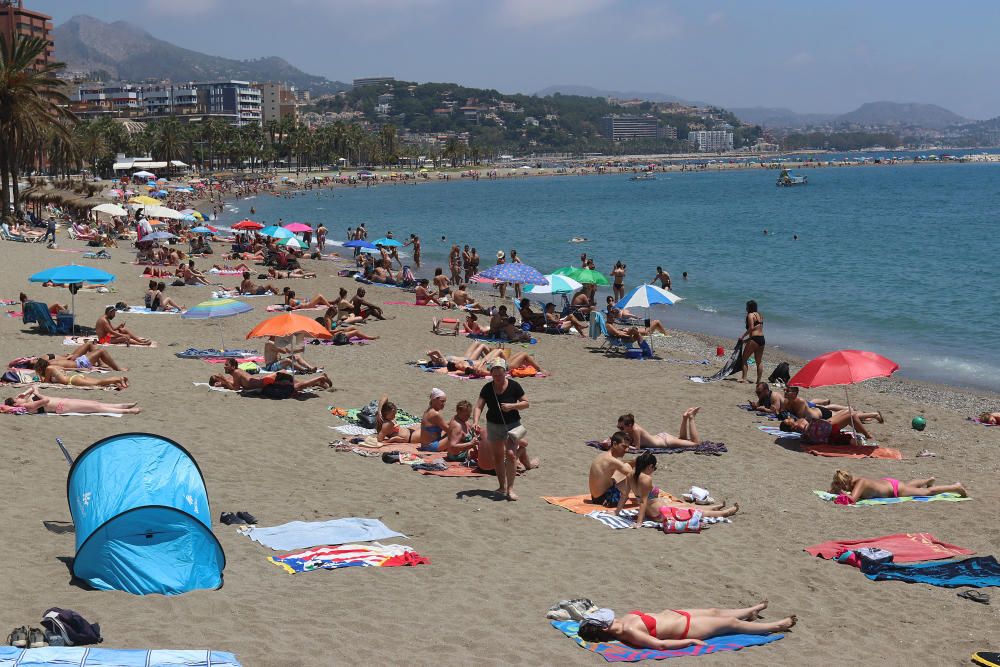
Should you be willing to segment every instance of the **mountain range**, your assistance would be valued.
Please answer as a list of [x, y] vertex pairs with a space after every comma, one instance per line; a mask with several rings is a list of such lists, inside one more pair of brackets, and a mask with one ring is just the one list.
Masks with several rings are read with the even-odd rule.
[[638, 99], [653, 102], [661, 102], [666, 103], [670, 102], [696, 106], [709, 106], [703, 102], [686, 100], [676, 96], [662, 93], [654, 93], [631, 91], [621, 91], [607, 90], [581, 85], [570, 85], [562, 84], [550, 86], [533, 94], [538, 97], [547, 97], [555, 94], [572, 95], [587, 97], [611, 97], [624, 100], [631, 99]]
[[245, 61], [210, 55], [183, 48], [156, 38], [141, 28], [123, 21], [108, 23], [89, 16], [77, 15], [55, 28], [53, 34], [56, 59], [66, 63], [69, 70], [94, 73], [110, 80], [168, 79], [174, 81], [236, 80], [284, 82], [315, 93], [335, 92], [349, 88], [348, 84], [305, 73], [281, 58], [275, 56]]

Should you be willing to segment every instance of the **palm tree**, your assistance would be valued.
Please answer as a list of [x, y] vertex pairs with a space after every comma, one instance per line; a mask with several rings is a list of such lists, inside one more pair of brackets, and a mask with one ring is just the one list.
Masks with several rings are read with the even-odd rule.
[[184, 141], [184, 128], [175, 116], [170, 116], [159, 121], [153, 130], [153, 137], [152, 146], [155, 156], [168, 163], [168, 168], [171, 161], [177, 159]]
[[33, 142], [42, 141], [49, 129], [68, 140], [71, 136], [71, 128], [76, 119], [66, 106], [70, 100], [58, 90], [60, 83], [54, 74], [65, 66], [61, 63], [38, 63], [49, 43], [41, 38], [16, 35], [9, 41], [0, 35], [0, 182], [3, 190], [2, 197], [3, 213], [18, 208], [19, 196], [17, 181], [21, 166], [25, 163], [26, 150]]

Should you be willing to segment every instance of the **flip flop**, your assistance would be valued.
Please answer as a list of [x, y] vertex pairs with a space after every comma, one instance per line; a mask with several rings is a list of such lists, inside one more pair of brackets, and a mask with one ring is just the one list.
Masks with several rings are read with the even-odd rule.
[[259, 522], [253, 515], [248, 512], [240, 511], [235, 514], [239, 518], [249, 525], [255, 525]]
[[231, 512], [223, 512], [220, 516], [220, 522], [227, 525], [239, 525], [245, 523], [238, 515]]
[[976, 602], [987, 605], [990, 605], [990, 596], [986, 593], [978, 590], [970, 589], [957, 593], [958, 597], [961, 597]]

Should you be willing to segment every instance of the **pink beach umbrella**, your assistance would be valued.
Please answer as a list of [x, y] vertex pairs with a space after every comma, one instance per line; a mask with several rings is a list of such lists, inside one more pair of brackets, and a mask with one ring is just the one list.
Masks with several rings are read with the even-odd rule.
[[309, 232], [313, 231], [311, 226], [305, 224], [300, 222], [293, 222], [283, 226], [284, 228], [293, 233]]

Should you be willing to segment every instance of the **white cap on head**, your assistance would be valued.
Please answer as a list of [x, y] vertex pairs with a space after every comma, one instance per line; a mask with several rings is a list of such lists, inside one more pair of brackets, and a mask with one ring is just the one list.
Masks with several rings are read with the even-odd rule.
[[438, 398], [445, 398], [446, 396], [445, 392], [440, 389], [435, 387], [431, 390], [430, 395], [430, 400], [434, 400]]
[[500, 358], [494, 359], [490, 365], [490, 370], [493, 370], [495, 368], [501, 368], [507, 371], [508, 367], [507, 360], [501, 357]]

